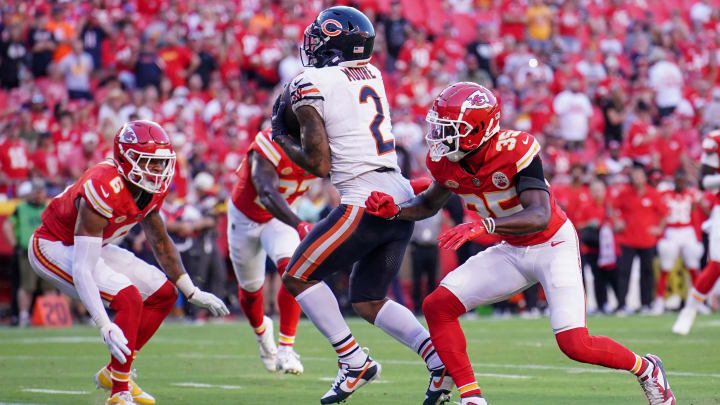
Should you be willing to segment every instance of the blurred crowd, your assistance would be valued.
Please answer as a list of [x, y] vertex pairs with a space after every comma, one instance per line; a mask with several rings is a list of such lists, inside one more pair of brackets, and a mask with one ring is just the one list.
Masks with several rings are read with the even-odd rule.
[[[112, 137], [123, 123], [134, 118], [158, 121], [169, 132], [178, 155], [178, 171], [166, 208], [169, 227], [179, 245], [188, 244], [187, 259], [206, 269], [200, 277], [216, 290], [233, 283], [225, 268], [223, 203], [235, 178], [234, 172], [258, 130], [267, 124], [272, 101], [281, 87], [302, 69], [298, 51], [304, 29], [321, 9], [338, 4], [356, 5], [374, 21], [377, 35], [372, 63], [382, 70], [390, 104], [394, 132], [404, 174], [411, 177], [425, 176], [424, 116], [435, 95], [449, 83], [462, 80], [477, 82], [493, 89], [501, 103], [503, 127], [532, 132], [541, 140], [546, 174], [583, 239], [583, 255], [593, 275], [598, 310], [632, 312], [625, 302], [634, 257], [640, 262], [641, 310], [650, 311], [655, 295], [653, 261], [670, 212], [661, 192], [675, 189], [676, 178], [683, 178], [689, 189], [696, 188], [702, 137], [720, 124], [720, 1], [714, 0], [434, 0], [94, 0], [8, 0], [0, 6], [0, 197], [19, 198], [21, 185], [29, 179], [43, 182], [47, 196], [55, 196], [91, 165], [109, 156]], [[456, 204], [451, 220], [436, 219], [419, 225], [413, 243], [416, 287], [407, 302], [417, 301], [438, 282], [439, 263], [462, 261], [468, 252], [446, 260], [430, 247], [439, 228], [464, 219]], [[330, 186], [319, 184], [301, 205], [307, 219], [317, 220], [324, 209], [336, 201]], [[692, 223], [702, 241], [702, 225], [714, 196], [705, 194], [693, 208]], [[609, 308], [604, 293], [610, 285], [618, 303]], [[533, 291], [526, 297], [531, 310], [543, 292]], [[129, 242], [137, 253], [142, 251], [142, 234]], [[419, 286], [425, 273], [429, 284]]]

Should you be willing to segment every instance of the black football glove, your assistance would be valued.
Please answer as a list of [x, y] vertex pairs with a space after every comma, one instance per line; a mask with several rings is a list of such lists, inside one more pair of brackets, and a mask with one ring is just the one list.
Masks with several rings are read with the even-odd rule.
[[288, 135], [284, 123], [284, 117], [286, 105], [285, 101], [283, 99], [284, 91], [279, 94], [274, 103], [272, 111], [271, 124], [271, 140], [274, 140], [276, 136], [284, 135]]

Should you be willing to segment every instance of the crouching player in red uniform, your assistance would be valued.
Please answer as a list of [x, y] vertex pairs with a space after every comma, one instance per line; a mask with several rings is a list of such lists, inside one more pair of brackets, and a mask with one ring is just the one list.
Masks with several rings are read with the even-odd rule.
[[316, 177], [298, 166], [289, 159], [280, 147], [270, 140], [270, 127], [257, 134], [249, 149], [248, 155], [237, 170], [238, 180], [232, 191], [231, 201], [228, 205], [228, 237], [231, 261], [239, 284], [238, 293], [241, 306], [256, 335], [262, 363], [267, 370], [295, 374], [303, 373], [303, 366], [293, 348], [296, 330], [301, 310], [294, 297], [281, 285], [277, 298], [280, 314], [279, 351], [274, 342], [272, 319], [263, 315], [263, 287], [265, 276], [265, 265], [267, 255], [274, 262], [280, 275], [284, 273], [294, 251], [313, 226], [309, 223], [301, 221], [293, 211], [290, 206], [308, 190]]
[[577, 361], [630, 371], [636, 375], [651, 405], [669, 405], [675, 403], [659, 358], [652, 355], [641, 357], [607, 337], [588, 335], [585, 319], [585, 300], [582, 281], [577, 233], [565, 214], [558, 206], [544, 177], [539, 142], [526, 132], [499, 130], [500, 110], [494, 94], [478, 84], [464, 82], [450, 85], [437, 97], [427, 117], [430, 127], [427, 139], [430, 149], [426, 163], [435, 181], [428, 190], [411, 200], [398, 205], [388, 196], [375, 191], [366, 202], [368, 212], [388, 219], [417, 220], [434, 215], [454, 192], [462, 197], [467, 206], [482, 217], [483, 221], [458, 225], [438, 237], [442, 248], [456, 249], [466, 242], [485, 234], [498, 234], [504, 242], [476, 255], [443, 278], [440, 287], [425, 299], [423, 306], [433, 344], [458, 388], [463, 404], [485, 405], [466, 351], [466, 341], [458, 320], [459, 316], [476, 307], [504, 300], [538, 282], [543, 285], [550, 309], [550, 321], [560, 349], [569, 357]]
[[[175, 157], [168, 135], [158, 124], [147, 121], [130, 121], [121, 128], [114, 138], [114, 159], [97, 164], [86, 171], [78, 181], [52, 200], [42, 216], [42, 223], [30, 239], [29, 259], [36, 272], [66, 294], [82, 301], [91, 316], [111, 354], [110, 363], [95, 374], [95, 381], [98, 386], [112, 391], [106, 404], [155, 404], [154, 398], [138, 387], [131, 378], [131, 365], [137, 353], [151, 338], [171, 309], [177, 298], [176, 285], [192, 303], [208, 309], [215, 315], [226, 315], [229, 311], [220, 299], [195, 287], [184, 269], [176, 249], [168, 235], [159, 211], [174, 173]], [[110, 243], [124, 235], [139, 221], [164, 273], [139, 259], [130, 252]], [[114, 321], [109, 320], [104, 304], [117, 312]]]

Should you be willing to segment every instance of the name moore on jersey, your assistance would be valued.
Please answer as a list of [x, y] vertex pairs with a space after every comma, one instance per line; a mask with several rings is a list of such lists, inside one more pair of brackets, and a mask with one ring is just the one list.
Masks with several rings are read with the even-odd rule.
[[[541, 147], [537, 140], [531, 135], [525, 132], [509, 130], [501, 130], [484, 145], [477, 153], [482, 154], [471, 158], [482, 160], [476, 173], [472, 174], [463, 169], [460, 162], [453, 162], [446, 158], [435, 161], [428, 155], [425, 162], [433, 178], [442, 185], [460, 196], [467, 208], [484, 218], [491, 217], [496, 218], [508, 216], [523, 210], [517, 191], [518, 182], [517, 174], [528, 167], [540, 153]], [[528, 246], [543, 243], [550, 239], [566, 221], [567, 216], [558, 205], [551, 188], [546, 182], [550, 196], [551, 214], [550, 222], [545, 230], [522, 236], [500, 235], [504, 241], [517, 246]]]

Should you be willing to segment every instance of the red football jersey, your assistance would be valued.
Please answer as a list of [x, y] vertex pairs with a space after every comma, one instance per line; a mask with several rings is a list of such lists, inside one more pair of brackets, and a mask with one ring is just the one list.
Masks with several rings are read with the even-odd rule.
[[669, 190], [662, 193], [662, 196], [668, 208], [667, 225], [669, 227], [680, 227], [691, 226], [693, 218], [692, 216], [695, 203], [699, 201], [702, 197], [698, 190], [692, 189], [686, 189], [681, 192], [678, 192], [674, 190]]
[[[428, 156], [426, 160], [428, 169], [436, 181], [460, 196], [469, 209], [475, 211], [482, 217], [505, 217], [523, 210], [516, 191], [515, 175], [527, 167], [540, 152], [541, 148], [537, 140], [531, 135], [522, 131], [501, 130], [496, 136], [492, 137], [482, 149], [472, 157], [474, 165], [480, 165], [477, 173], [471, 174], [464, 170], [459, 163], [443, 158], [436, 162]], [[551, 217], [548, 227], [542, 231], [522, 236], [500, 235], [507, 243], [518, 246], [530, 246], [545, 242], [551, 238], [567, 220], [567, 216], [557, 204], [551, 189], [550, 192]]]
[[150, 202], [142, 210], [138, 208], [131, 194], [113, 162], [108, 160], [95, 165], [88, 169], [77, 182], [67, 188], [52, 200], [42, 215], [42, 224], [35, 233], [37, 237], [53, 241], [60, 241], [67, 245], [72, 245], [74, 241], [74, 230], [78, 213], [77, 199], [84, 198], [90, 207], [109, 221], [108, 225], [103, 229], [103, 241], [104, 245], [124, 235], [136, 224], [151, 212], [159, 210], [167, 193], [153, 194]]
[[[278, 186], [278, 192], [282, 194], [286, 201], [291, 205], [307, 191], [316, 177], [295, 164], [290, 159], [279, 146], [269, 139], [270, 128], [267, 128], [257, 134], [254, 141], [250, 146], [248, 154], [252, 151], [258, 153], [273, 164], [279, 177]], [[231, 199], [236, 208], [253, 221], [263, 223], [270, 221], [273, 217], [260, 202], [257, 192], [251, 178], [251, 166], [246, 156], [236, 171], [238, 179], [233, 188]]]

